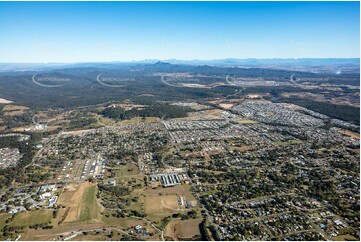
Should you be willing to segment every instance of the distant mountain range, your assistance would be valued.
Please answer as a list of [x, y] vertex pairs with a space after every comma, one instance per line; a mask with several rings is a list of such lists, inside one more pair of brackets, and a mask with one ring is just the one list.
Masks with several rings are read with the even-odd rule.
[[138, 61], [126, 61], [104, 62], [65, 63], [0, 63], [0, 72], [17, 71], [32, 71], [49, 70], [63, 68], [86, 67], [109, 68], [113, 69], [119, 66], [128, 66], [153, 64], [158, 65], [206, 65], [224, 67], [260, 68], [275, 69], [280, 69], [294, 71], [304, 71], [318, 73], [360, 73], [360, 58], [317, 58], [283, 59], [279, 58], [271, 59], [238, 59], [230, 58], [228, 59], [200, 60], [184, 60], [170, 59], [166, 60], [150, 59]]

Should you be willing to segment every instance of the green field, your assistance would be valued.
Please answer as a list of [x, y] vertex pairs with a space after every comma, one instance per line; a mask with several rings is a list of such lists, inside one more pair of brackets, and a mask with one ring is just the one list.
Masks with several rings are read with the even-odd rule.
[[137, 166], [133, 164], [129, 163], [125, 165], [120, 165], [115, 168], [117, 168], [116, 177], [119, 177], [131, 175], [135, 175], [139, 173], [138, 170]]
[[0, 230], [1, 230], [5, 227], [6, 223], [5, 222], [7, 219], [11, 217], [11, 215], [7, 214], [0, 214]]
[[23, 226], [25, 227], [37, 224], [46, 224], [50, 222], [52, 218], [52, 210], [33, 210], [35, 211], [23, 212], [19, 213], [15, 215], [14, 219], [10, 224], [10, 226]]
[[96, 190], [97, 186], [93, 185], [95, 186], [90, 186], [85, 189], [81, 203], [80, 221], [85, 221], [90, 220], [97, 217], [98, 213], [98, 207], [96, 199]]

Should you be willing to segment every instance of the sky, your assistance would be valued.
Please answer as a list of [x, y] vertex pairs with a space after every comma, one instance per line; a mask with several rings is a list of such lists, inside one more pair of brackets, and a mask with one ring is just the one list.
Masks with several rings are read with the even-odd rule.
[[86, 62], [127, 61], [150, 59], [178, 59], [185, 60], [200, 59], [205, 60], [231, 58], [360, 58], [360, 2], [0, 2], [0, 61], [9, 63]]

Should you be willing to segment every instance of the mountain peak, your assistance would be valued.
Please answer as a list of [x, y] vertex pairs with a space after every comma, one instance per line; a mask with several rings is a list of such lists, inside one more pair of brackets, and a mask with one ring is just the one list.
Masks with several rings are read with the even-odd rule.
[[170, 63], [166, 62], [159, 61], [157, 62], [153, 65], [163, 66], [167, 65], [166, 66], [172, 65]]

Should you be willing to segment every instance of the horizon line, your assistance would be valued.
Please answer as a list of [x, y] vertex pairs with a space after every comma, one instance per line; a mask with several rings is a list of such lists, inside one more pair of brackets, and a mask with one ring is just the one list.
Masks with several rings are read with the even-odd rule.
[[134, 60], [122, 60], [100, 61], [84, 61], [62, 62], [0, 62], [0, 64], [80, 64], [89, 63], [87, 64], [96, 63], [117, 63], [121, 62], [126, 63], [134, 62], [155, 61], [161, 62], [172, 61], [186, 61], [190, 62], [195, 61], [212, 61], [233, 60], [305, 60], [309, 60], [314, 59], [312, 60], [340, 59], [344, 59], [342, 60], [351, 59], [356, 59], [360, 60], [361, 57], [306, 57], [296, 58], [292, 57], [286, 58], [281, 58], [277, 57], [273, 58], [233, 58], [229, 57], [231, 58], [199, 59], [175, 59], [177, 58], [171, 59], [159, 59], [155, 58]]

